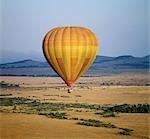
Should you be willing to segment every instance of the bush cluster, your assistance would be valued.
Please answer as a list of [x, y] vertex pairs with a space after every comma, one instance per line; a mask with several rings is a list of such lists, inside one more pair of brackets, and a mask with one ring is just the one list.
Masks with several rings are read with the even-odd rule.
[[133, 130], [134, 129], [123, 128], [119, 128], [119, 129], [123, 130], [119, 132], [119, 134], [124, 135], [131, 135], [131, 133]]
[[128, 104], [124, 104], [122, 105], [117, 105], [110, 107], [106, 107], [108, 108], [104, 111], [118, 112], [127, 113], [149, 113], [150, 111], [150, 105], [148, 104], [140, 104], [134, 105]]
[[20, 87], [19, 84], [14, 84], [6, 83], [5, 81], [1, 81], [0, 84], [0, 88], [16, 88]]
[[111, 128], [118, 128], [116, 126], [110, 123], [106, 123], [98, 120], [92, 119], [87, 119], [89, 120], [82, 119], [81, 122], [77, 122], [77, 124], [88, 126], [100, 127]]
[[65, 116], [67, 116], [67, 114], [63, 112], [64, 113], [56, 112], [51, 112], [47, 113], [39, 113], [39, 115], [44, 115], [48, 117], [49, 118], [62, 119], [69, 119]]
[[109, 112], [106, 111], [102, 112], [98, 112], [94, 114], [102, 115], [104, 117], [116, 117], [116, 113], [114, 112]]

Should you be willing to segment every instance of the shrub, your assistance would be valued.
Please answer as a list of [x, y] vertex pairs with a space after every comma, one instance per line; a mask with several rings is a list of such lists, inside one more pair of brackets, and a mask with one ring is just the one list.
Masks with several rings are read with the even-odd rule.
[[99, 127], [113, 128], [116, 128], [116, 126], [110, 123], [106, 123], [98, 120], [92, 119], [87, 119], [89, 120], [82, 119], [82, 122], [77, 122], [77, 124], [88, 126]]
[[81, 95], [74, 95], [77, 97], [81, 97]]
[[133, 130], [134, 129], [123, 128], [119, 128], [119, 129], [123, 130], [119, 132], [119, 134], [124, 135], [131, 135], [131, 133]]
[[116, 117], [116, 116], [115, 112], [98, 112], [94, 114], [102, 115], [104, 117]]
[[66, 98], [70, 98], [70, 96], [67, 96], [63, 95], [59, 97]]
[[7, 94], [3, 93], [5, 94], [0, 94], [0, 96], [12, 96], [12, 94]]
[[110, 107], [105, 108], [105, 111], [109, 112], [112, 111], [110, 112], [115, 112], [130, 113], [149, 113], [150, 111], [150, 105], [148, 104], [140, 104], [134, 105], [128, 104], [124, 104], [122, 105], [117, 105]]
[[78, 118], [74, 117], [72, 118], [70, 119], [72, 120], [80, 120]]
[[18, 88], [20, 86], [18, 84], [14, 84], [6, 83], [5, 81], [1, 81], [0, 84], [0, 88]]
[[66, 116], [68, 115], [65, 113], [53, 112], [49, 112], [51, 113], [39, 113], [39, 115], [44, 115], [48, 117], [49, 118], [62, 119], [68, 119]]
[[119, 134], [124, 135], [130, 135], [130, 133], [126, 131], [122, 130], [124, 131], [120, 131]]
[[26, 104], [28, 102], [29, 104], [32, 100], [26, 98], [20, 97], [16, 97], [12, 98], [0, 98], [0, 106], [12, 106], [17, 104], [18, 105]]

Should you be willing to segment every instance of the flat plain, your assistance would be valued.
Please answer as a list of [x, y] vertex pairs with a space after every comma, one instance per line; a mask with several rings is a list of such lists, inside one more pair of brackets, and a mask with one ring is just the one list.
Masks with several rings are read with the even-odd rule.
[[[67, 93], [67, 87], [61, 79], [57, 77], [10, 77], [0, 76], [1, 83], [8, 85], [7, 87], [1, 87], [0, 92], [1, 90], [0, 100], [1, 98], [0, 115], [0, 135], [1, 139], [123, 139], [149, 139], [149, 120], [150, 116], [146, 109], [149, 103], [150, 95], [149, 86], [144, 84], [149, 83], [149, 79], [147, 75], [143, 74], [120, 74], [120, 75], [93, 77], [82, 77], [73, 85], [71, 93]], [[10, 85], [19, 85], [14, 87]]]

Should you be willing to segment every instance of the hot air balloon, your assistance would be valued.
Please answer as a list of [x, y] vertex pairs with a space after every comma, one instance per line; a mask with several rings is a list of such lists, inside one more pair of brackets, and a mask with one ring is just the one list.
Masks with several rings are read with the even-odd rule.
[[86, 72], [95, 59], [98, 51], [98, 41], [94, 33], [88, 29], [83, 27], [71, 26], [68, 26], [64, 27], [58, 27], [51, 30], [45, 35], [43, 42], [43, 51], [44, 55], [47, 60], [47, 61], [58, 75], [62, 78], [69, 88], [81, 75], [82, 75]]

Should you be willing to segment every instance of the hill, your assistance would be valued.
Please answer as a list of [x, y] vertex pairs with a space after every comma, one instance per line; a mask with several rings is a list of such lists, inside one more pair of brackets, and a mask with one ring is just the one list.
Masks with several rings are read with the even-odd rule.
[[[96, 59], [93, 64], [89, 69], [85, 75], [86, 76], [98, 76], [107, 74], [112, 74], [126, 72], [138, 72], [136, 71], [144, 72], [149, 70], [149, 63], [150, 55], [143, 57], [135, 57], [128, 55], [123, 55], [125, 56], [113, 57], [101, 56], [97, 56]], [[57, 75], [48, 64], [47, 62], [43, 62], [27, 59], [29, 60], [25, 60], [8, 63], [0, 64], [0, 68], [1, 72], [0, 75], [3, 76], [9, 76], [7, 75], [14, 76], [57, 76]]]

